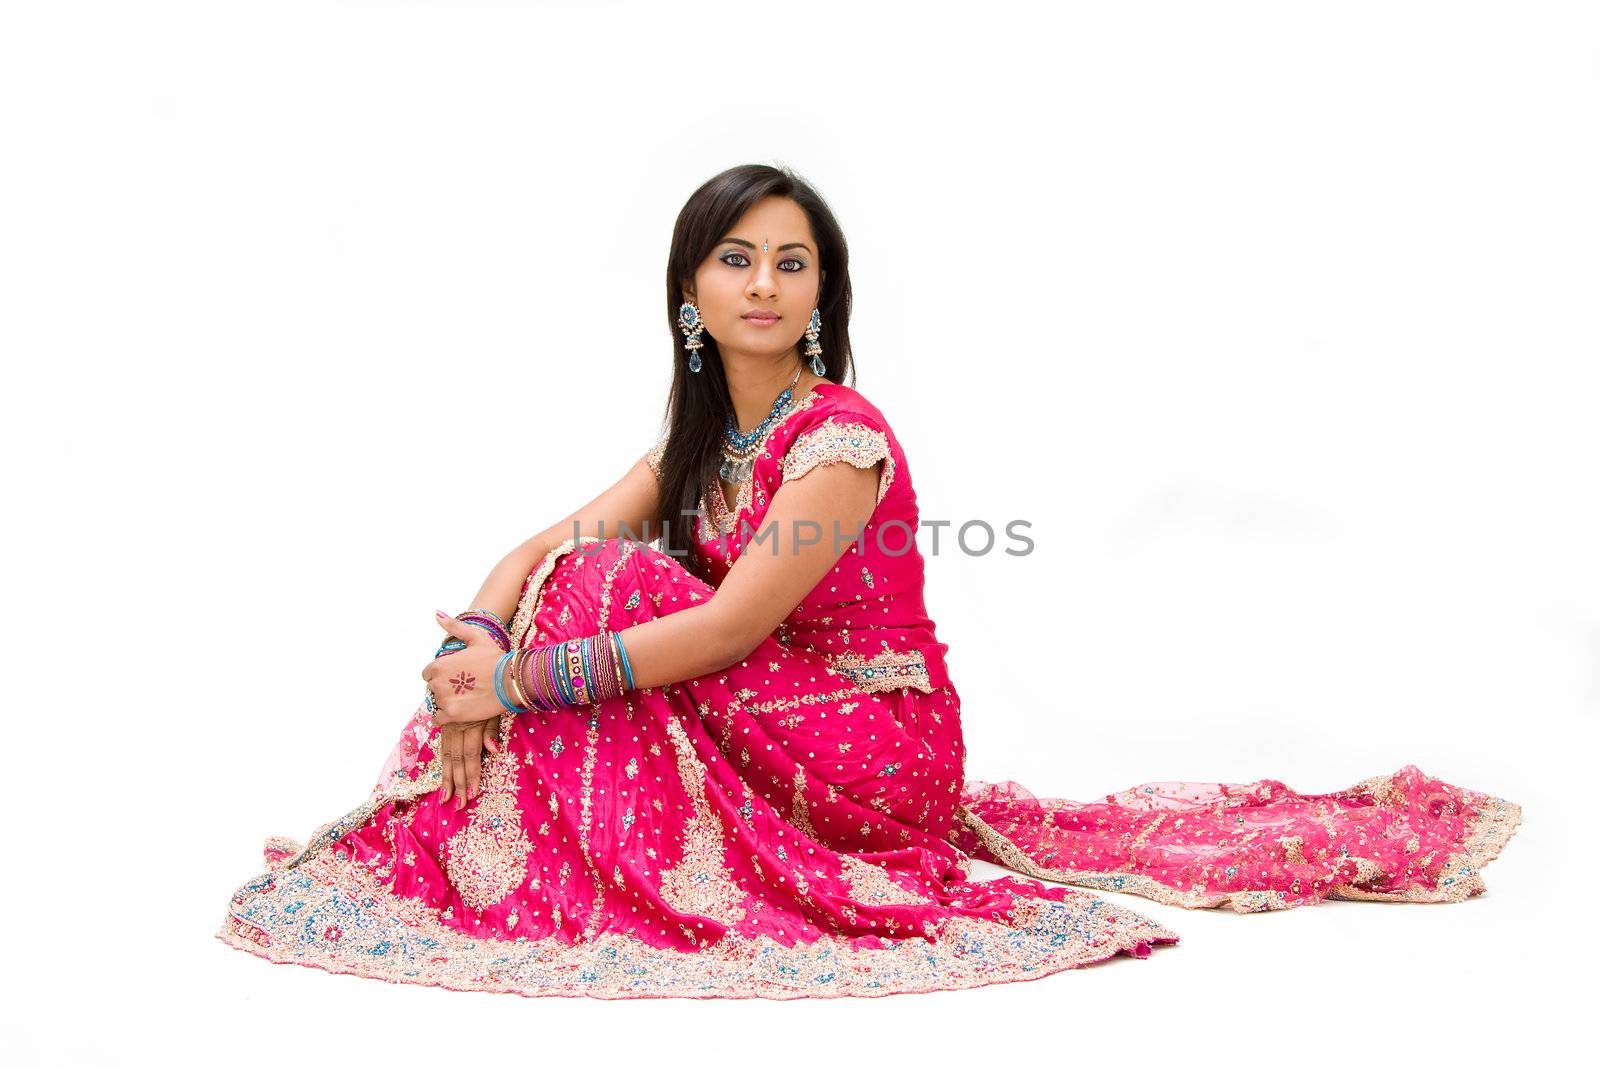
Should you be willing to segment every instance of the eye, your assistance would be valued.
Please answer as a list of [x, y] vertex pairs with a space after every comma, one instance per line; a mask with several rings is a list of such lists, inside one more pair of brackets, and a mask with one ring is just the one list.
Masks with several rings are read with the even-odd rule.
[[[744, 253], [737, 251], [729, 251], [719, 257], [721, 261], [731, 266], [741, 267], [750, 264]], [[798, 273], [806, 268], [807, 264], [803, 260], [792, 256], [781, 261], [779, 265], [782, 270], [786, 264], [793, 265], [788, 269], [783, 269], [784, 273]]]

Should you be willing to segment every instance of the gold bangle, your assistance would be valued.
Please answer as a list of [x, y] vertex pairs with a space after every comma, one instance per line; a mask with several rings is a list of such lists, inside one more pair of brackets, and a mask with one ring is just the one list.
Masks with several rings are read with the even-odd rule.
[[526, 693], [521, 685], [520, 674], [520, 665], [526, 650], [518, 649], [513, 652], [509, 665], [509, 677], [504, 680], [504, 684], [511, 694], [512, 702], [519, 705], [527, 711], [531, 706]]
[[618, 647], [620, 640], [615, 632], [611, 632], [607, 635], [609, 639], [608, 643], [611, 647], [611, 661], [616, 683], [616, 691], [619, 696], [625, 692], [625, 680], [621, 665], [621, 654]]

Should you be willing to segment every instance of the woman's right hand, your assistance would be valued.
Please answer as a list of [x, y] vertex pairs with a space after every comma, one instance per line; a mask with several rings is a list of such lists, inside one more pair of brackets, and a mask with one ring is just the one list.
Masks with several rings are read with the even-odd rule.
[[495, 738], [499, 728], [499, 719], [492, 719], [470, 723], [448, 723], [440, 727], [439, 742], [442, 779], [439, 791], [441, 805], [455, 798], [457, 811], [479, 794], [484, 751], [498, 755], [500, 750]]
[[[441, 765], [441, 784], [438, 790], [440, 803], [445, 804], [455, 797], [457, 811], [479, 794], [483, 753], [499, 754], [497, 741], [499, 718], [492, 718], [468, 723], [443, 723], [436, 739], [437, 756]], [[441, 648], [434, 659], [455, 655], [462, 650]], [[429, 707], [434, 706], [430, 692]], [[424, 677], [431, 673], [425, 668]]]

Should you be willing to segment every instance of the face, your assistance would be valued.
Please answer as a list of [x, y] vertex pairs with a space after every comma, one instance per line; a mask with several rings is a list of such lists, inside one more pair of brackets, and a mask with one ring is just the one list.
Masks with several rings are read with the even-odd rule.
[[806, 213], [791, 199], [769, 196], [745, 213], [699, 266], [694, 276], [694, 291], [685, 296], [697, 304], [707, 332], [715, 339], [725, 358], [774, 357], [798, 348], [819, 296], [823, 275], [818, 265], [817, 247]]

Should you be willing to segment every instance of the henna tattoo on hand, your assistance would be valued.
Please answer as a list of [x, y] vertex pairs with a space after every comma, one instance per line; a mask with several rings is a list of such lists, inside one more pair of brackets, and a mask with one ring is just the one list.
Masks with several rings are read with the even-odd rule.
[[457, 695], [469, 691], [475, 688], [475, 677], [464, 671], [449, 679]]

